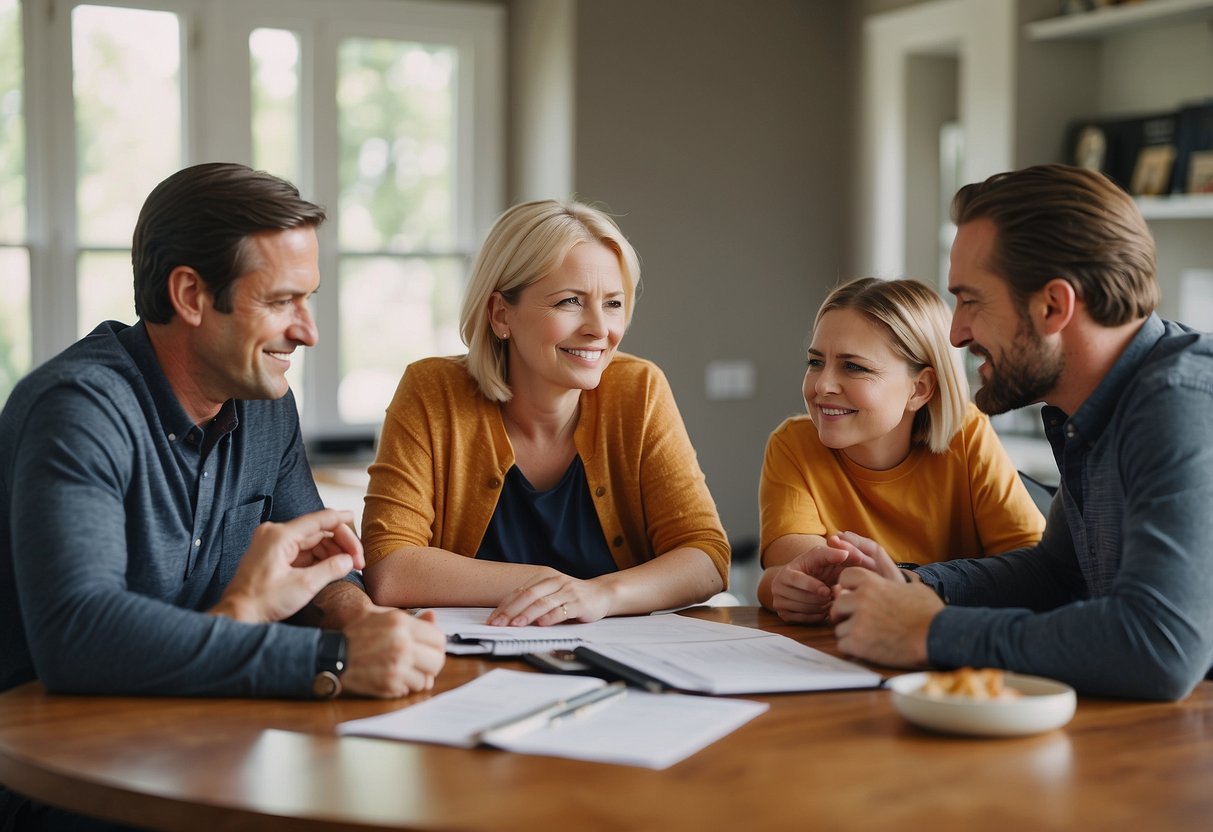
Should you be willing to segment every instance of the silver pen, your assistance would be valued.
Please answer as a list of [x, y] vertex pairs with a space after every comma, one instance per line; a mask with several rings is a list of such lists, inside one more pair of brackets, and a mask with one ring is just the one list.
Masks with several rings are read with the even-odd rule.
[[474, 734], [473, 745], [488, 742], [491, 736], [506, 738], [583, 713], [586, 708], [608, 700], [625, 692], [627, 687], [621, 682], [614, 682], [605, 686], [588, 691], [566, 700], [561, 699], [491, 726]]

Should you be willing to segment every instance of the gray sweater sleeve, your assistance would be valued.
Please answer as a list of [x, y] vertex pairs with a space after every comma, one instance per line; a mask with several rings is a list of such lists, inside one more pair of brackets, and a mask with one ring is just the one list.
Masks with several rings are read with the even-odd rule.
[[133, 561], [163, 555], [140, 544], [140, 530], [128, 527], [125, 499], [135, 457], [147, 448], [133, 438], [133, 427], [106, 396], [66, 387], [47, 392], [24, 426], [13, 470], [12, 524], [13, 565], [23, 624], [36, 674], [52, 692], [198, 695], [307, 696], [319, 637], [318, 631], [280, 624], [252, 625], [173, 605], [170, 594], [138, 593], [127, 587], [127, 575]]
[[1213, 660], [1213, 379], [1171, 376], [1135, 393], [1101, 451], [1103, 464], [1082, 471], [1080, 494], [1064, 493], [1054, 502], [1045, 538], [1038, 547], [999, 558], [931, 565], [921, 570], [926, 581], [941, 588], [953, 603], [936, 617], [929, 632], [928, 654], [932, 664], [994, 666], [1061, 679], [1085, 694], [1168, 700], [1183, 698], [1208, 673]]

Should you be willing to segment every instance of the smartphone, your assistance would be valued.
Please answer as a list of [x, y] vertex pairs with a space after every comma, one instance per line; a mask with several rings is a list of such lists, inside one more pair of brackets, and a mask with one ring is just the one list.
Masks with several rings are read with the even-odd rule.
[[526, 654], [522, 656], [523, 660], [540, 670], [545, 672], [575, 674], [592, 672], [592, 668], [577, 658], [571, 650], [555, 650], [546, 652]]

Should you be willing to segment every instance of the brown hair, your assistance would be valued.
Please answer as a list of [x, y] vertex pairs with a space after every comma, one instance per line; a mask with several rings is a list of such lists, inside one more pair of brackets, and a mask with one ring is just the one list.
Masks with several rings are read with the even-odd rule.
[[233, 163], [205, 163], [186, 168], [161, 181], [147, 198], [140, 213], [133, 236], [132, 255], [136, 315], [147, 323], [167, 324], [175, 314], [167, 290], [168, 276], [176, 267], [187, 266], [198, 272], [213, 297], [216, 310], [231, 312], [231, 288], [234, 281], [253, 267], [248, 238], [257, 233], [286, 230], [304, 226], [317, 226], [325, 220], [325, 209], [303, 199], [293, 184], [267, 173]]
[[1116, 326], [1150, 315], [1159, 302], [1155, 265], [1155, 242], [1133, 199], [1103, 174], [1081, 168], [1052, 164], [997, 174], [980, 183], [969, 184], [960, 189], [952, 203], [952, 220], [959, 225], [983, 218], [993, 221], [997, 232], [989, 268], [1005, 280], [1022, 311], [1028, 296], [1056, 277], [1067, 280], [1083, 300], [1092, 319], [1103, 326]]

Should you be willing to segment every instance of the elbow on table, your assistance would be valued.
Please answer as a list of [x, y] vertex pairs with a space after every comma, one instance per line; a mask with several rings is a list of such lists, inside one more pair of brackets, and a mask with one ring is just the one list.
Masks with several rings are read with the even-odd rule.
[[1155, 695], [1146, 697], [1163, 701], [1175, 702], [1186, 698], [1205, 677], [1209, 671], [1208, 666], [1199, 667], [1190, 664], [1189, 666], [1173, 668], [1169, 672], [1161, 669], [1155, 679]]
[[1120, 666], [1113, 681], [1104, 689], [1094, 689], [1080, 692], [1123, 698], [1159, 701], [1177, 702], [1187, 697], [1211, 670], [1205, 663], [1153, 660], [1135, 666], [1127, 663]]

